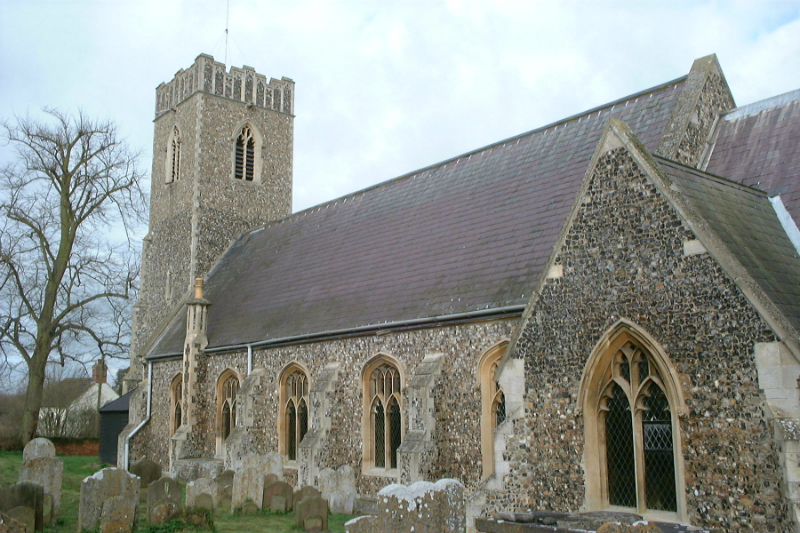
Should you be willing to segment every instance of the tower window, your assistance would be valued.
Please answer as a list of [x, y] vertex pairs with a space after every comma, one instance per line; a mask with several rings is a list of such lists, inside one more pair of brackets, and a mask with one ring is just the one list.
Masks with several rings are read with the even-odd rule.
[[255, 174], [255, 166], [256, 144], [253, 132], [249, 125], [245, 125], [236, 140], [235, 150], [234, 177], [236, 179], [247, 181], [253, 181]]
[[174, 125], [169, 141], [167, 150], [166, 183], [171, 183], [180, 179], [181, 155], [181, 144], [180, 133], [178, 127]]

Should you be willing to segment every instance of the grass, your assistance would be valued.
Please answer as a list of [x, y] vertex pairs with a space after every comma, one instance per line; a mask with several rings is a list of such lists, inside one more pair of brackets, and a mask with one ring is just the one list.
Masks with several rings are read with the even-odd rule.
[[[77, 529], [81, 481], [107, 465], [98, 464], [96, 457], [76, 456], [58, 456], [64, 463], [61, 509], [56, 523], [45, 528], [44, 533], [75, 533]], [[294, 513], [274, 514], [263, 512], [250, 516], [242, 516], [218, 509], [214, 514], [214, 525], [217, 533], [294, 533], [301, 530], [294, 527]], [[22, 452], [0, 452], [0, 486], [6, 487], [16, 482], [18, 478], [19, 468], [22, 461]], [[176, 533], [182, 531], [194, 531], [176, 522], [156, 527], [148, 525], [144, 517], [146, 513], [146, 499], [144, 494], [140, 502], [138, 533]], [[354, 517], [348, 515], [329, 515], [329, 531], [339, 533], [344, 533], [344, 523]]]

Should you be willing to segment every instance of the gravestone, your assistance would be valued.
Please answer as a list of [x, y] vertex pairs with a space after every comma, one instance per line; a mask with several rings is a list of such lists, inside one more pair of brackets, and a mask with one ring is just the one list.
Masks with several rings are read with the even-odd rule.
[[23, 450], [23, 461], [31, 460], [42, 457], [56, 457], [56, 452], [55, 447], [52, 442], [45, 438], [35, 438], [27, 443]]
[[264, 483], [265, 476], [261, 471], [254, 468], [242, 468], [235, 473], [231, 503], [231, 509], [232, 511], [243, 506], [246, 502], [252, 501], [259, 509], [263, 501]]
[[151, 524], [164, 524], [179, 515], [182, 508], [182, 485], [167, 475], [158, 480], [151, 483], [148, 488], [147, 500], [148, 512], [148, 518]]
[[[140, 478], [133, 474], [117, 468], [106, 468], [84, 479], [81, 484], [78, 526], [80, 530], [85, 529], [103, 528], [102, 520], [104, 513], [110, 522], [108, 527], [112, 527], [114, 523], [128, 523], [122, 518], [129, 516], [133, 525], [138, 507], [140, 488]], [[115, 497], [114, 502], [109, 503], [108, 510], [105, 510], [105, 502]]]
[[329, 505], [331, 513], [336, 514], [353, 514], [357, 494], [353, 492], [354, 493], [335, 492], [330, 496]]
[[331, 513], [337, 513], [352, 514], [355, 503], [356, 496], [355, 481], [355, 475], [351, 466], [347, 465], [343, 465], [337, 471], [330, 468], [323, 469], [318, 476], [318, 483], [322, 498], [328, 500]]
[[211, 511], [215, 510], [214, 500], [213, 496], [208, 493], [201, 493], [194, 499], [194, 503], [193, 507], [199, 509], [203, 509]]
[[275, 474], [267, 474], [265, 477], [265, 487], [272, 483], [276, 481], [279, 481], [278, 476]]
[[206, 506], [202, 508], [212, 509], [216, 507], [217, 490], [214, 480], [207, 478], [200, 478], [190, 482], [186, 486], [186, 508], [199, 507], [197, 503], [197, 498], [203, 494], [208, 494], [211, 498], [211, 502], [210, 506]]
[[293, 501], [295, 507], [299, 502], [308, 497], [321, 497], [321, 492], [314, 487], [307, 485], [298, 490], [294, 492]]
[[257, 514], [259, 510], [258, 506], [255, 502], [251, 501], [247, 501], [240, 506], [239, 512], [245, 516], [249, 516]]
[[160, 525], [168, 523], [172, 520], [180, 517], [183, 509], [181, 505], [171, 500], [160, 500], [159, 502], [151, 507], [148, 507], [148, 520], [151, 525]]
[[319, 496], [314, 496], [308, 495], [301, 501], [295, 505], [295, 525], [304, 528], [307, 520], [311, 519], [311, 523], [316, 523], [313, 519], [316, 518], [320, 519], [321, 523], [320, 531], [328, 528], [328, 502]]
[[25, 447], [23, 453], [23, 461], [20, 467], [19, 480], [38, 484], [43, 487], [45, 496], [43, 516], [44, 524], [49, 524], [59, 511], [62, 492], [63, 462], [55, 457], [55, 448], [50, 440], [42, 438], [37, 438], [30, 441]]
[[10, 516], [0, 511], [0, 533], [27, 533], [26, 526]]
[[139, 477], [140, 478], [142, 487], [148, 487], [152, 482], [162, 478], [162, 468], [159, 464], [147, 459], [141, 459], [129, 467], [129, 472]]
[[217, 506], [229, 509], [231, 508], [232, 490], [233, 480], [236, 473], [232, 470], [226, 470], [214, 478], [214, 482], [216, 486], [216, 499], [215, 501]]
[[331, 468], [325, 468], [318, 473], [317, 484], [322, 498], [329, 500], [331, 494], [338, 491], [338, 476], [335, 470]]
[[28, 533], [33, 533], [36, 531], [35, 526], [36, 517], [33, 508], [20, 506], [9, 510], [7, 514], [10, 518], [15, 520], [22, 525], [24, 531]]
[[273, 495], [270, 501], [269, 508], [271, 513], [276, 514], [281, 514], [290, 511], [285, 497], [278, 495]]
[[130, 533], [133, 529], [135, 524], [136, 508], [137, 502], [133, 501], [128, 493], [107, 498], [103, 503], [99, 521], [99, 533]]
[[284, 498], [284, 507], [281, 512], [293, 509], [293, 489], [288, 483], [281, 481], [275, 481], [263, 488], [262, 509], [270, 508], [274, 512], [276, 512], [272, 505], [273, 497], [278, 496]]
[[276, 475], [279, 481], [284, 481], [284, 462], [283, 455], [276, 452], [271, 452], [266, 455], [267, 470], [268, 468], [267, 474], [272, 474]]
[[[0, 511], [7, 514], [12, 510], [19, 507], [24, 507], [32, 510], [34, 518], [34, 527], [35, 531], [42, 531], [44, 524], [43, 516], [44, 498], [44, 490], [41, 485], [25, 481], [21, 481], [7, 488], [0, 488]], [[22, 512], [17, 509], [17, 513]]]

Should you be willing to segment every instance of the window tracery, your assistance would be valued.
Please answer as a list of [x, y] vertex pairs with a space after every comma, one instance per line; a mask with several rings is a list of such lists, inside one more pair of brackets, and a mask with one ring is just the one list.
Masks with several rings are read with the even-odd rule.
[[396, 469], [398, 465], [398, 451], [403, 438], [402, 403], [401, 393], [402, 381], [399, 369], [391, 362], [383, 357], [377, 364], [368, 368], [364, 385], [365, 389], [365, 405], [367, 409], [365, 439], [365, 465], [376, 468], [389, 469]]
[[307, 375], [301, 368], [295, 366], [289, 368], [284, 374], [281, 385], [281, 404], [282, 412], [280, 416], [279, 434], [283, 455], [290, 461], [295, 461], [299, 456], [299, 446], [308, 430], [309, 422], [309, 381]]
[[239, 387], [239, 381], [236, 375], [231, 372], [227, 372], [221, 378], [221, 383], [218, 394], [218, 435], [223, 441], [229, 437], [236, 425], [236, 406]]
[[173, 380], [170, 388], [171, 402], [171, 412], [170, 435], [174, 434], [180, 427], [183, 421], [183, 380], [182, 375], [178, 374]]
[[255, 176], [256, 150], [256, 139], [253, 131], [250, 125], [245, 125], [242, 128], [235, 142], [234, 167], [234, 178], [239, 180], [248, 181], [253, 181]]
[[166, 178], [166, 183], [171, 183], [180, 179], [181, 157], [181, 143], [180, 132], [177, 126], [174, 125], [168, 146]]
[[506, 400], [505, 395], [499, 383], [498, 366], [507, 347], [507, 341], [503, 341], [484, 353], [478, 365], [478, 371], [481, 393], [481, 447], [483, 467], [483, 479], [494, 473], [494, 430], [506, 420]]

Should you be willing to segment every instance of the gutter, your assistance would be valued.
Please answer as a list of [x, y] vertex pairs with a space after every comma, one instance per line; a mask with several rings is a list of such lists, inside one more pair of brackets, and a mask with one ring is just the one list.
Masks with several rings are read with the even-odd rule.
[[130, 440], [144, 425], [150, 421], [151, 416], [152, 394], [152, 361], [148, 361], [148, 380], [147, 403], [147, 411], [146, 418], [129, 433], [125, 438], [124, 455], [124, 470], [128, 471], [129, 467], [130, 445]]
[[[251, 355], [253, 348], [285, 345], [313, 341], [317, 341], [333, 337], [345, 337], [361, 335], [373, 332], [380, 334], [389, 330], [395, 330], [425, 325], [434, 326], [444, 325], [445, 323], [497, 316], [498, 319], [506, 315], [521, 314], [526, 308], [528, 304], [521, 304], [511, 306], [473, 311], [430, 318], [413, 319], [366, 326], [291, 336], [248, 343], [208, 348], [204, 350], [206, 354], [240, 351], [246, 348]], [[182, 352], [178, 352], [144, 357], [148, 361], [172, 359], [183, 356]]]

